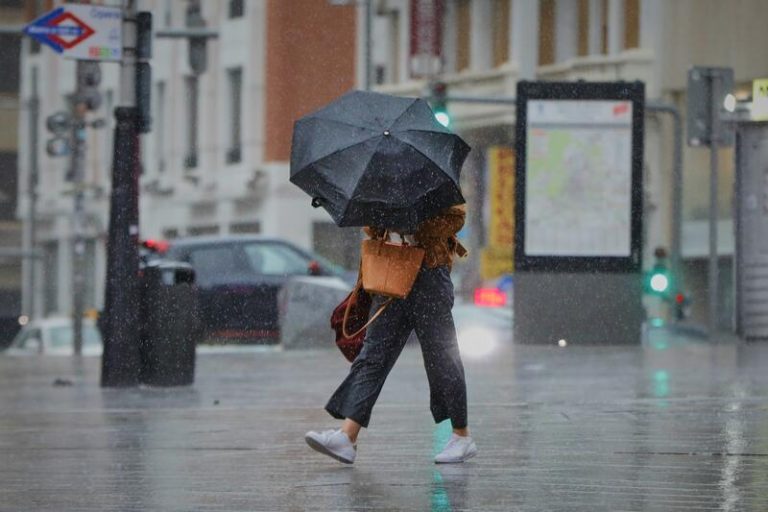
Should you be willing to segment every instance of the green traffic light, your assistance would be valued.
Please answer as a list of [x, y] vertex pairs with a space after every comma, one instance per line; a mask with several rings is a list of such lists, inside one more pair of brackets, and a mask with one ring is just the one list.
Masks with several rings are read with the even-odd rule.
[[449, 115], [446, 111], [436, 111], [435, 113], [435, 117], [438, 122], [444, 126], [447, 127], [450, 125], [451, 119]]
[[657, 293], [662, 293], [666, 292], [669, 288], [669, 277], [664, 273], [658, 272], [651, 275], [650, 282], [650, 286], [653, 291]]

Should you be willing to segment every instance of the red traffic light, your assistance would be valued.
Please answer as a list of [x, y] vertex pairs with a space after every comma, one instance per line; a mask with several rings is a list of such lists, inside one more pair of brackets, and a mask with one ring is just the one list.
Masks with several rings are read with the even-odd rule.
[[684, 294], [680, 293], [677, 293], [675, 297], [675, 302], [679, 305], [683, 304], [684, 303], [686, 298], [685, 298]]

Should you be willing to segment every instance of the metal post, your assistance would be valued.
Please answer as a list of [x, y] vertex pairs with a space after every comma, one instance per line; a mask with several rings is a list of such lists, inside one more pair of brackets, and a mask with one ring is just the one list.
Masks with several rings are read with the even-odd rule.
[[[39, 170], [39, 161], [38, 157], [39, 145], [39, 131], [40, 101], [38, 93], [38, 77], [35, 68], [32, 74], [31, 86], [32, 94], [29, 100], [29, 135], [30, 139], [29, 152], [29, 169], [28, 184], [29, 204], [27, 224], [27, 245], [26, 250], [34, 252], [36, 248], [36, 229]], [[37, 314], [37, 283], [36, 274], [38, 263], [37, 259], [29, 259], [27, 263], [28, 267], [28, 282], [27, 286], [25, 314], [30, 318], [35, 318]]]
[[76, 89], [72, 109], [72, 152], [70, 173], [75, 187], [74, 202], [73, 231], [73, 319], [74, 353], [77, 357], [82, 354], [82, 344], [85, 285], [85, 271], [84, 208], [84, 180], [86, 137], [86, 106], [82, 99], [82, 76], [85, 72], [85, 62], [78, 60], [77, 65]]
[[659, 102], [648, 102], [645, 109], [649, 112], [669, 113], [673, 120], [673, 155], [671, 212], [672, 216], [671, 224], [670, 262], [673, 279], [674, 292], [681, 290], [681, 275], [682, 259], [681, 255], [682, 245], [682, 221], [683, 167], [683, 127], [681, 115], [679, 110], [675, 105]]
[[718, 251], [718, 181], [718, 146], [720, 142], [720, 106], [717, 100], [720, 96], [721, 82], [719, 74], [712, 72], [707, 75], [710, 82], [711, 99], [710, 148], [710, 200], [709, 223], [709, 320], [708, 324], [710, 336], [714, 336], [719, 329], [719, 312]]
[[104, 352], [102, 358], [101, 385], [105, 387], [121, 387], [138, 385], [140, 357], [138, 343], [139, 302], [138, 275], [138, 181], [139, 151], [138, 112], [136, 106], [135, 72], [136, 64], [136, 4], [134, 0], [125, 0], [123, 14], [123, 56], [120, 73], [121, 85], [121, 106], [115, 110], [116, 123], [114, 140], [112, 190], [107, 251], [107, 273], [104, 316], [102, 326], [104, 334]]

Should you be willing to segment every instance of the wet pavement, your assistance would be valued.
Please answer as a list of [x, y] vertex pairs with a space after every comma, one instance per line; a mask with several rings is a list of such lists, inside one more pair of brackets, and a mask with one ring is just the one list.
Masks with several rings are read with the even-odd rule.
[[436, 467], [431, 459], [450, 433], [448, 424], [432, 425], [428, 407], [428, 388], [418, 348], [407, 347], [384, 388], [369, 430], [361, 433], [357, 463], [348, 467], [311, 451], [303, 442], [304, 431], [337, 424], [321, 409], [349, 366], [335, 350], [218, 352], [199, 355], [195, 386], [183, 389], [101, 390], [98, 358], [75, 362], [66, 358], [0, 358], [0, 511], [344, 511], [348, 510], [477, 511], [543, 510], [588, 511], [768, 510], [768, 344], [710, 343], [657, 331], [643, 347], [581, 347], [507, 346], [483, 359], [465, 359], [470, 401], [470, 424], [480, 452], [469, 464]]

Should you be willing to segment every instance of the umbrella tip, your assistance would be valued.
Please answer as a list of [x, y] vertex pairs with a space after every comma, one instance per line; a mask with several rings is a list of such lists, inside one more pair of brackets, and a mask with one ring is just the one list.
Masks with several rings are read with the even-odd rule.
[[313, 199], [312, 197], [311, 205], [315, 208], [317, 208], [321, 206], [322, 204], [322, 199], [318, 197], [314, 197]]
[[383, 133], [384, 136], [390, 136], [390, 132], [389, 130], [385, 130]]

